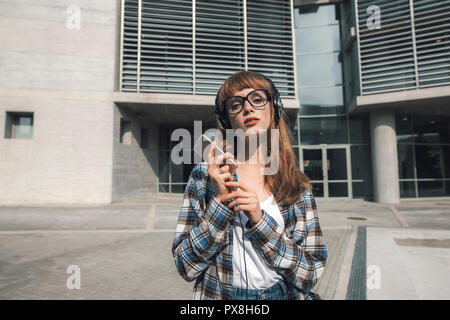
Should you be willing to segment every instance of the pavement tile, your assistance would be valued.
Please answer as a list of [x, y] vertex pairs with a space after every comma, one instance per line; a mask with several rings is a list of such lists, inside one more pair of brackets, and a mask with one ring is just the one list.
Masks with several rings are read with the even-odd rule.
[[[171, 253], [172, 238], [182, 200], [181, 196], [173, 197], [155, 195], [148, 198], [106, 206], [86, 207], [0, 207], [0, 299], [191, 299], [193, 284], [183, 280], [177, 273]], [[393, 255], [401, 253], [404, 261], [412, 261], [414, 248], [401, 246], [385, 238], [378, 244], [373, 230], [400, 230], [407, 232], [420, 228], [432, 230], [450, 230], [450, 201], [403, 201], [394, 207], [412, 228], [402, 228], [389, 205], [373, 203], [361, 200], [351, 200], [333, 201], [317, 200], [318, 215], [327, 246], [329, 259], [325, 270], [315, 289], [323, 299], [333, 299], [341, 279], [345, 255], [351, 234], [359, 226], [367, 226], [370, 231], [368, 235], [368, 264], [373, 263], [374, 252], [379, 251]], [[386, 264], [384, 275], [403, 273], [407, 278], [405, 288], [411, 289], [404, 297], [418, 298], [431, 296], [426, 294], [418, 295], [417, 290], [429, 290], [425, 282], [421, 284], [417, 269]], [[417, 251], [427, 255], [433, 252], [431, 260], [442, 268], [448, 268], [450, 260], [445, 250], [420, 247]], [[81, 289], [68, 289], [65, 282], [69, 276], [66, 272], [69, 265], [78, 265], [81, 270]], [[373, 292], [367, 295], [369, 299], [376, 297]], [[444, 282], [450, 279], [445, 275]], [[339, 288], [341, 293], [346, 288]], [[384, 247], [383, 243], [392, 247]]]

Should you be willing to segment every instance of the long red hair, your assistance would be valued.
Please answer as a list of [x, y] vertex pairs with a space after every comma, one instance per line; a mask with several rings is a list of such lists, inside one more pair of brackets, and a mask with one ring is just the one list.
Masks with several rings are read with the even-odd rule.
[[[277, 129], [274, 116], [273, 99], [273, 94], [271, 85], [265, 78], [254, 72], [250, 71], [240, 71], [227, 78], [221, 88], [219, 93], [218, 102], [221, 112], [224, 112], [223, 107], [223, 101], [237, 92], [247, 88], [264, 89], [268, 90], [271, 94], [271, 99], [270, 103], [271, 109], [271, 120], [268, 132], [269, 144], [269, 156], [278, 156], [278, 171], [273, 175], [264, 175], [264, 186], [267, 191], [274, 194], [275, 199], [279, 203], [289, 204], [302, 199], [303, 192], [307, 189], [312, 190], [312, 186], [308, 177], [300, 170], [291, 145], [292, 138], [292, 134], [289, 128], [286, 124], [289, 120], [283, 110], [279, 123], [279, 148], [278, 152], [272, 152], [270, 145], [270, 129]], [[226, 133], [219, 125], [219, 121], [217, 118], [217, 125], [221, 132], [223, 137], [226, 137]], [[224, 150], [229, 150], [226, 146], [226, 139], [223, 139], [223, 146]], [[270, 166], [269, 162], [266, 166]]]

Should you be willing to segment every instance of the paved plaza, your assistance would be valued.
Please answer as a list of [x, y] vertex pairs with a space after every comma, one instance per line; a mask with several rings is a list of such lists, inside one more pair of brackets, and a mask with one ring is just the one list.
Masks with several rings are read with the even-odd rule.
[[[79, 207], [0, 207], [0, 299], [191, 299], [193, 283], [186, 282], [177, 273], [171, 253], [172, 238], [183, 196], [154, 195], [148, 198], [105, 206]], [[329, 256], [327, 268], [315, 289], [324, 299], [346, 299], [349, 281], [356, 274], [352, 270], [352, 261], [361, 253], [355, 249], [358, 227], [365, 226], [367, 231], [365, 247], [367, 260], [367, 299], [450, 299], [450, 200], [445, 198], [428, 200], [403, 200], [399, 205], [388, 205], [358, 200], [317, 200], [319, 218], [324, 234]], [[67, 280], [73, 274], [67, 272], [70, 265], [79, 267], [81, 289], [68, 289]], [[360, 285], [366, 285], [366, 278], [360, 278]]]

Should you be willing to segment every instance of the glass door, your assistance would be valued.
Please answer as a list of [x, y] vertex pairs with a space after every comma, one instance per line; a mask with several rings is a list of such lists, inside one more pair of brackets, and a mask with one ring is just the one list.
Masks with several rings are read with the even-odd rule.
[[328, 194], [327, 197], [349, 197], [348, 183], [347, 156], [347, 148], [327, 148], [326, 151], [327, 167], [326, 174], [327, 190]]
[[350, 177], [349, 150], [348, 146], [342, 146], [331, 147], [323, 146], [317, 147], [309, 146], [302, 148], [302, 166], [301, 170], [309, 177], [313, 186], [313, 192], [316, 197], [333, 198], [350, 198], [352, 193], [351, 186], [348, 182]]
[[324, 173], [324, 169], [322, 153], [322, 149], [303, 149], [303, 167], [302, 171], [310, 180], [313, 186], [313, 190], [314, 196], [319, 197], [324, 197], [324, 179], [325, 181]]

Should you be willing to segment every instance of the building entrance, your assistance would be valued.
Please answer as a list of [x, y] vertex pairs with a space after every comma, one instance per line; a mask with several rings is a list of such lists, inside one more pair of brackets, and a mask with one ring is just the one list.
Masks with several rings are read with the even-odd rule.
[[324, 146], [303, 146], [300, 161], [301, 165], [300, 169], [309, 177], [313, 186], [313, 192], [315, 197], [332, 198], [352, 198], [352, 190], [351, 180], [350, 149], [348, 145], [340, 146]]

